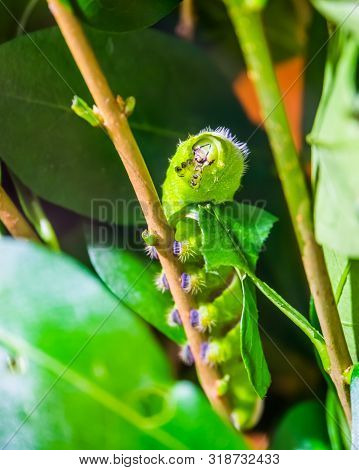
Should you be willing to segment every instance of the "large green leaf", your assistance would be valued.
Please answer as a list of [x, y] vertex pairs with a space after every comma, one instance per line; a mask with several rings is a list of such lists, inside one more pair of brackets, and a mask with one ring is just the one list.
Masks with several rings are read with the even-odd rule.
[[356, 88], [356, 72], [359, 55], [359, 45], [357, 40], [340, 30], [330, 42], [325, 74], [323, 93], [311, 135], [310, 140], [312, 147], [313, 169], [313, 183], [315, 191], [315, 226], [316, 236], [319, 242], [348, 257], [359, 258], [359, 238], [352, 235], [359, 232], [359, 213], [357, 205], [359, 198], [359, 187], [358, 183], [359, 165], [358, 151], [359, 145], [359, 129], [357, 115], [357, 108], [358, 94]]
[[[262, 209], [244, 204], [232, 203], [215, 206], [199, 206], [199, 222], [202, 232], [202, 250], [206, 265], [206, 269], [210, 271], [222, 266], [230, 266], [241, 268], [243, 264], [242, 254], [238, 251], [239, 247], [246, 257], [247, 262], [254, 268], [261, 248], [276, 218]], [[244, 279], [244, 292], [245, 296], [244, 309], [241, 320], [241, 351], [250, 381], [260, 397], [264, 397], [270, 383], [270, 375], [264, 355], [258, 328], [258, 314], [254, 289], [249, 279]]]
[[[50, 201], [85, 215], [90, 215], [112, 222], [132, 222], [137, 213], [129, 202], [136, 199], [122, 164], [111, 142], [102, 130], [92, 128], [69, 109], [74, 93], [92, 102], [86, 87], [58, 30], [53, 28], [11, 41], [0, 46], [0, 106], [1, 124], [0, 155], [20, 179], [37, 194]], [[130, 122], [155, 182], [158, 188], [164, 179], [169, 157], [174, 151], [179, 138], [185, 138], [188, 132], [197, 132], [205, 126], [229, 125], [234, 114], [240, 121], [241, 113], [232, 96], [229, 85], [206, 56], [192, 45], [173, 37], [151, 30], [132, 33], [110, 34], [88, 29], [87, 33], [113, 90], [124, 96], [134, 95], [138, 103]], [[99, 199], [106, 202], [107, 212], [99, 209]], [[250, 133], [243, 127], [244, 136]]]
[[73, 0], [73, 2], [78, 8], [83, 17], [90, 25], [103, 30], [121, 32], [144, 28], [155, 23], [165, 16], [180, 3], [180, 0], [138, 0], [134, 1], [122, 0]]
[[325, 410], [324, 406], [317, 402], [313, 401], [307, 401], [296, 405], [287, 412], [281, 420], [272, 440], [271, 448], [278, 450], [321, 450], [330, 449], [328, 434], [326, 429], [325, 414]]
[[336, 24], [342, 28], [351, 32], [359, 36], [359, 11], [358, 2], [355, 0], [311, 0], [313, 4], [318, 10], [320, 13], [326, 17], [326, 19]]
[[52, 253], [37, 245], [2, 239], [0, 243], [1, 270], [0, 275], [0, 344], [1, 348], [0, 365], [1, 420], [0, 427], [1, 444], [7, 448], [34, 449], [75, 448], [79, 449], [118, 448], [126, 449], [181, 448], [240, 448], [245, 447], [243, 440], [216, 416], [203, 396], [193, 385], [183, 383], [173, 384], [166, 358], [145, 326], [115, 298], [85, 268], [63, 255]]
[[[171, 397], [177, 405], [177, 412], [172, 421], [168, 425], [169, 429], [176, 433], [186, 443], [189, 448], [196, 449], [247, 449], [248, 447], [241, 434], [235, 432], [216, 415], [203, 395], [192, 383], [186, 382], [178, 382], [171, 390]], [[162, 427], [166, 430], [166, 424]]]
[[[173, 301], [169, 293], [163, 293], [156, 289], [154, 281], [161, 267], [149, 258], [147, 260], [140, 254], [115, 245], [112, 243], [104, 244], [99, 237], [99, 233], [106, 234], [106, 238], [111, 239], [113, 232], [111, 228], [103, 226], [96, 231], [93, 227], [85, 226], [88, 243], [88, 251], [92, 265], [101, 279], [108, 287], [122, 302], [171, 339], [179, 343], [185, 342], [184, 329], [178, 326], [170, 327], [167, 321], [167, 315], [173, 306]], [[131, 289], [132, 283], [136, 283], [136, 289]]]

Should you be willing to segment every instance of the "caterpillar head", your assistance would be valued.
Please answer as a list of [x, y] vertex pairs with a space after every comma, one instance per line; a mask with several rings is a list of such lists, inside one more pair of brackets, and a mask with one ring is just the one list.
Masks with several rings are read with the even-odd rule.
[[180, 143], [175, 154], [171, 159], [163, 189], [163, 202], [167, 218], [187, 205], [193, 203], [210, 201], [219, 203], [232, 200], [235, 193], [239, 187], [245, 167], [245, 162], [248, 152], [246, 145], [237, 141], [231, 134], [229, 130], [223, 128], [219, 128], [214, 131], [206, 129], [194, 136], [190, 136], [186, 141]]

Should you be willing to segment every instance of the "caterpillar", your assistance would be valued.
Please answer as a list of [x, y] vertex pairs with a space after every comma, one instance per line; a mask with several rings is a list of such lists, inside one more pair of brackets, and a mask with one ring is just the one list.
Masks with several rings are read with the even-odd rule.
[[163, 194], [162, 201], [166, 216], [170, 220], [175, 213], [190, 204], [211, 201], [217, 204], [227, 201], [231, 201], [240, 184], [246, 165], [246, 160], [249, 153], [246, 144], [239, 142], [227, 129], [220, 127], [213, 131], [209, 128], [201, 131], [196, 136], [191, 136], [183, 142], [179, 143], [175, 154], [170, 161], [163, 187]]
[[[248, 377], [240, 351], [240, 325], [243, 303], [243, 284], [234, 268], [223, 266], [215, 272], [206, 272], [201, 251], [201, 233], [195, 210], [190, 209], [197, 204], [206, 203], [219, 204], [233, 200], [234, 195], [239, 188], [246, 166], [248, 151], [246, 144], [239, 142], [226, 128], [218, 128], [214, 130], [207, 128], [179, 143], [176, 152], [170, 161], [163, 187], [162, 203], [167, 218], [175, 232], [173, 251], [181, 263], [183, 270], [181, 278], [181, 285], [184, 290], [191, 293], [197, 305], [190, 313], [191, 326], [200, 330], [207, 339], [202, 343], [201, 354], [202, 360], [218, 368], [222, 378], [218, 383], [217, 393], [227, 396], [233, 410], [231, 417], [236, 428], [249, 428], [256, 423], [260, 415], [262, 401], [257, 394]], [[168, 314], [168, 323], [175, 328], [181, 326], [181, 320], [175, 305]], [[165, 275], [162, 271], [156, 278], [156, 286], [162, 291], [168, 290], [168, 283]], [[193, 364], [193, 359], [189, 346], [185, 345], [181, 351], [181, 357], [186, 364]], [[147, 251], [153, 257], [157, 257], [152, 247], [147, 247]]]

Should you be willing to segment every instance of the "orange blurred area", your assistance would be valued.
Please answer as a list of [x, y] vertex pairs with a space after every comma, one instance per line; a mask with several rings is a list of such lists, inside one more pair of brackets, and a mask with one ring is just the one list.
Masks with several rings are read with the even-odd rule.
[[248, 432], [246, 433], [245, 434], [245, 438], [247, 442], [251, 449], [256, 450], [264, 450], [268, 449], [269, 445], [269, 438], [267, 434], [266, 433], [258, 432]]
[[[302, 103], [304, 84], [304, 77], [303, 73], [304, 65], [304, 57], [298, 56], [276, 64], [275, 71], [284, 102], [296, 148], [300, 150], [302, 142], [302, 127], [301, 129], [303, 107]], [[252, 83], [248, 77], [247, 73], [243, 72], [236, 77], [233, 83], [234, 92], [244, 108], [248, 117], [254, 124], [258, 125], [262, 123], [263, 119], [256, 94]]]

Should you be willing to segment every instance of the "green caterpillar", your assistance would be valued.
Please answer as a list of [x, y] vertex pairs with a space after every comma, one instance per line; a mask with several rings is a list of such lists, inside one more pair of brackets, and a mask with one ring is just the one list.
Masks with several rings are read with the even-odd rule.
[[[210, 273], [205, 271], [204, 260], [201, 254], [201, 232], [197, 221], [195, 209], [191, 210], [191, 205], [195, 208], [195, 204], [207, 202], [218, 204], [231, 200], [238, 189], [245, 169], [248, 152], [246, 145], [237, 141], [226, 128], [219, 128], [215, 130], [206, 129], [180, 143], [175, 154], [171, 159], [163, 187], [163, 205], [166, 216], [175, 230], [174, 254], [178, 257], [183, 267], [181, 282], [182, 288], [193, 295], [197, 305], [190, 313], [192, 326], [202, 331], [209, 338], [202, 345], [202, 360], [218, 368], [223, 377], [218, 384], [218, 393], [227, 395], [233, 409], [232, 416], [233, 424], [238, 428], [247, 428], [253, 426], [259, 418], [262, 402], [250, 382], [240, 352], [240, 322], [243, 305], [243, 290], [242, 281], [232, 267], [224, 267]], [[182, 324], [177, 310], [174, 306], [168, 317], [169, 323], [174, 326]], [[157, 287], [163, 291], [169, 287], [164, 273], [160, 273], [156, 280]], [[182, 359], [188, 364], [192, 364], [193, 360], [189, 346], [184, 346], [181, 352]], [[149, 254], [155, 257], [154, 247], [146, 247]]]

